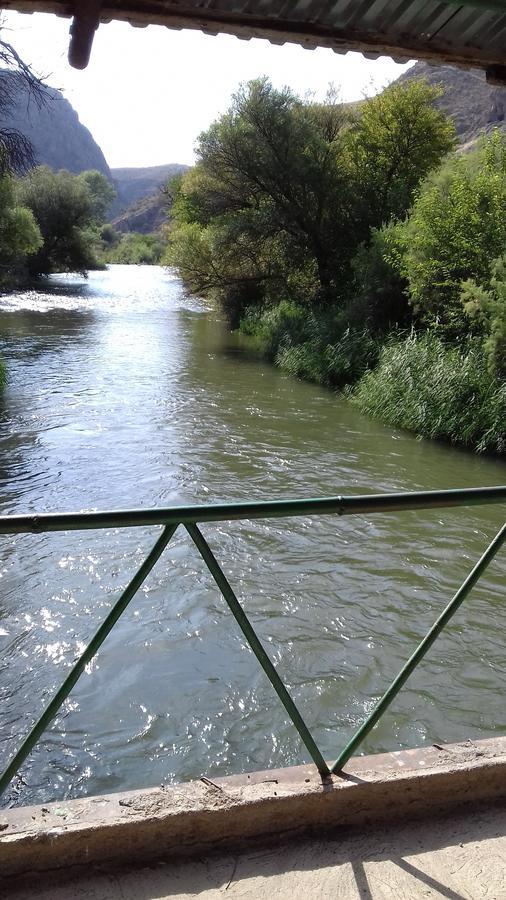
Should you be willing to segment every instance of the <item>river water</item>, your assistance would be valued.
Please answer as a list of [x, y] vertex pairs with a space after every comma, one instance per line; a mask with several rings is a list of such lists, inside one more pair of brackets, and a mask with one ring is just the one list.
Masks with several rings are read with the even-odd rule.
[[[331, 392], [287, 377], [253, 357], [200, 300], [185, 298], [177, 277], [158, 268], [116, 266], [87, 279], [56, 275], [37, 290], [0, 298], [0, 337], [10, 376], [0, 410], [0, 507], [2, 514], [169, 505], [173, 504], [494, 485], [505, 482], [504, 463], [423, 441], [366, 419]], [[25, 766], [8, 799], [15, 803], [37, 802], [304, 762], [308, 756], [185, 533], [180, 530]], [[447, 511], [277, 520], [202, 526], [279, 670], [328, 759], [335, 757], [499, 528], [505, 511], [498, 506]], [[0, 537], [0, 713], [1, 755], [6, 762], [158, 535], [158, 528]], [[506, 732], [504, 591], [505, 557], [501, 554], [365, 744], [367, 753]]]

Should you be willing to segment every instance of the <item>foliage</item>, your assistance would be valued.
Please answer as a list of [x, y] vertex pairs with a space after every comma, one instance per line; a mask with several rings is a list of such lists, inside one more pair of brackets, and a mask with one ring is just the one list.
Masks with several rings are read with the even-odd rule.
[[490, 290], [484, 289], [471, 280], [463, 283], [462, 287], [461, 298], [465, 310], [472, 319], [478, 319], [486, 336], [484, 342], [484, 348], [490, 373], [499, 377], [506, 378], [506, 255], [492, 263], [491, 269]]
[[30, 210], [18, 204], [16, 199], [13, 178], [5, 173], [0, 179], [0, 283], [9, 279], [22, 265], [26, 255], [37, 251], [43, 243], [40, 231]]
[[358, 384], [352, 396], [352, 401], [365, 413], [393, 425], [411, 430], [425, 437], [445, 440], [479, 451], [506, 452], [506, 382], [500, 382], [489, 373], [483, 358], [480, 340], [474, 339], [463, 348], [447, 346], [432, 332], [420, 336], [414, 333], [404, 340], [390, 343], [382, 350], [377, 368], [366, 374]]
[[282, 350], [292, 346], [301, 344], [315, 336], [316, 321], [311, 310], [297, 305], [291, 301], [285, 300], [275, 306], [262, 310], [251, 308], [241, 321], [240, 326], [242, 333], [253, 337], [258, 349], [269, 359], [274, 360]]
[[99, 243], [97, 228], [97, 201], [83, 175], [75, 176], [64, 170], [56, 173], [44, 166], [33, 170], [18, 183], [18, 199], [31, 210], [38, 225], [43, 239], [43, 245], [28, 257], [28, 268], [32, 275], [71, 271], [85, 272], [98, 266], [96, 255]]
[[99, 233], [103, 246], [105, 250], [116, 247], [119, 243], [122, 236], [120, 232], [116, 231], [112, 224], [106, 222], [101, 228]]
[[370, 328], [383, 331], [396, 326], [409, 324], [412, 314], [407, 298], [407, 282], [400, 270], [400, 261], [403, 247], [402, 242], [402, 225], [393, 221], [381, 228], [372, 230], [368, 245], [361, 245], [352, 259], [353, 278], [352, 299], [348, 312], [354, 324], [365, 324]]
[[172, 187], [174, 226], [166, 262], [177, 267], [191, 290], [219, 299], [230, 314], [237, 319], [248, 305], [276, 303], [280, 295], [299, 303], [327, 306], [345, 302], [353, 279], [352, 261], [360, 245], [369, 242], [371, 229], [408, 210], [417, 184], [453, 145], [453, 128], [436, 108], [437, 90], [420, 84], [394, 88], [367, 102], [356, 120], [331, 92], [324, 103], [303, 101], [287, 89], [277, 90], [264, 78], [239, 87], [228, 112], [199, 137], [197, 166]]
[[277, 362], [281, 369], [289, 374], [325, 385], [340, 387], [355, 381], [377, 362], [379, 350], [379, 343], [367, 329], [348, 329], [333, 343], [325, 343], [322, 339], [309, 341], [298, 345], [283, 348], [278, 354]]
[[407, 85], [396, 83], [363, 104], [356, 122], [348, 134], [350, 173], [357, 191], [358, 214], [366, 228], [377, 228], [393, 219], [402, 218], [410, 208], [418, 185], [455, 145], [455, 130], [452, 122], [441, 113], [436, 104], [443, 91], [421, 79]]
[[100, 172], [96, 170], [90, 170], [84, 172], [79, 176], [82, 180], [87, 188], [92, 198], [93, 216], [95, 223], [98, 224], [105, 222], [112, 203], [116, 196], [116, 191], [108, 179]]
[[160, 236], [156, 235], [149, 235], [134, 233], [126, 233], [128, 234], [118, 235], [119, 240], [109, 245], [109, 249], [104, 254], [105, 261], [109, 263], [141, 265], [156, 265], [160, 262], [162, 251], [162, 242]]
[[278, 305], [262, 310], [251, 308], [241, 321], [241, 331], [253, 338], [257, 348], [268, 358], [273, 360], [283, 371], [300, 378], [331, 386], [341, 386], [358, 378], [378, 360], [379, 343], [365, 327], [344, 327], [341, 316], [325, 310], [316, 310], [310, 307], [297, 305], [284, 299]]
[[460, 297], [462, 281], [473, 279], [487, 290], [490, 286], [491, 262], [504, 252], [506, 244], [506, 138], [496, 131], [488, 139], [484, 139], [473, 153], [451, 157], [437, 173], [430, 176], [421, 189], [402, 235], [404, 250], [400, 268], [408, 283], [411, 302], [424, 321], [429, 324], [435, 320], [455, 331], [465, 330], [466, 322]]

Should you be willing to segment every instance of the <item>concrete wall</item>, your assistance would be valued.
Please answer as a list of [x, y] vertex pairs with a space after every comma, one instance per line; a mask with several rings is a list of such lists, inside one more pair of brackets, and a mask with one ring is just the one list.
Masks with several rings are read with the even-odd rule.
[[300, 767], [247, 774], [213, 781], [206, 779], [178, 785], [3, 811], [0, 815], [0, 872], [4, 875], [61, 868], [99, 862], [132, 863], [240, 846], [250, 842], [387, 821], [391, 823], [444, 812], [465, 805], [468, 809], [506, 796], [506, 738], [496, 739], [357, 758], [346, 765], [346, 772], [322, 782], [313, 766]]

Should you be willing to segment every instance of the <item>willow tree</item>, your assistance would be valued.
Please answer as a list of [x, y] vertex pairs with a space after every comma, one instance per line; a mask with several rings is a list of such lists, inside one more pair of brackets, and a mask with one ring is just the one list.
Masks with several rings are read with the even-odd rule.
[[[275, 302], [283, 297], [324, 307], [341, 303], [349, 294], [353, 271], [351, 263], [359, 245], [368, 241], [371, 229], [408, 210], [417, 184], [453, 145], [453, 128], [435, 106], [437, 95], [430, 87], [416, 84], [398, 88], [368, 102], [360, 109], [342, 106], [332, 94], [322, 103], [302, 100], [287, 89], [277, 90], [264, 78], [242, 86], [234, 96], [230, 110], [199, 137], [196, 168], [180, 181], [172, 211], [174, 224], [168, 261], [177, 266], [190, 288], [200, 293], [217, 295], [229, 311], [237, 313], [253, 303]], [[392, 121], [398, 112], [399, 122], [392, 136]]]

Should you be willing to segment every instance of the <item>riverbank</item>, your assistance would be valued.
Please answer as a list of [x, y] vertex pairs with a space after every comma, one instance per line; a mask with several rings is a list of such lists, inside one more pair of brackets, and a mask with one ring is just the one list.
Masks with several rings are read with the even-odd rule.
[[353, 404], [381, 421], [482, 453], [505, 454], [506, 440], [506, 139], [499, 129], [483, 135], [469, 153], [455, 153], [454, 124], [440, 111], [438, 91], [424, 82], [396, 83], [352, 112], [338, 105], [334, 96], [319, 104], [276, 89], [263, 79], [243, 86], [234, 96], [230, 109], [198, 138], [196, 166], [174, 186], [173, 220], [165, 262], [174, 265], [192, 292], [217, 302], [233, 326], [250, 335], [268, 358], [289, 374], [332, 387], [347, 388]]
[[376, 334], [363, 327], [348, 327], [343, 334], [339, 324], [333, 336], [333, 318], [287, 302], [262, 312], [254, 309], [242, 319], [239, 330], [249, 338], [256, 351], [289, 375], [331, 388], [342, 390], [347, 399], [363, 413], [389, 425], [409, 430], [418, 436], [442, 441], [480, 453], [488, 453], [500, 456], [506, 454], [506, 382], [488, 371], [481, 340], [470, 338], [459, 343], [444, 343], [437, 331]]

